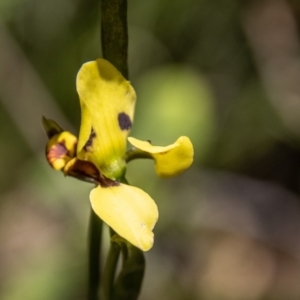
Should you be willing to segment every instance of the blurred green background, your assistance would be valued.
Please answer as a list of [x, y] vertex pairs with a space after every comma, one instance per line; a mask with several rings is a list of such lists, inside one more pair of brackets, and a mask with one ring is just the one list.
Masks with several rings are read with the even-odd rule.
[[[132, 136], [160, 145], [168, 145], [181, 135], [189, 135], [195, 146], [195, 161], [192, 168], [179, 178], [164, 180], [155, 178], [152, 161], [134, 161], [128, 167], [128, 178], [131, 183], [144, 189], [155, 199], [160, 211], [160, 218], [155, 229], [155, 247], [146, 255], [147, 269], [141, 299], [190, 300], [287, 300], [300, 299], [300, 101], [300, 4], [298, 0], [253, 0], [239, 1], [205, 0], [167, 1], [163, 0], [137, 1], [128, 0], [130, 79], [137, 92], [138, 100]], [[83, 63], [101, 56], [100, 37], [100, 2], [93, 0], [0, 0], [0, 271], [0, 299], [9, 300], [85, 300], [87, 280], [87, 235], [90, 185], [68, 178], [50, 168], [44, 157], [46, 137], [41, 125], [41, 115], [54, 119], [63, 127], [77, 134], [80, 122], [79, 104], [75, 83], [76, 74]]]

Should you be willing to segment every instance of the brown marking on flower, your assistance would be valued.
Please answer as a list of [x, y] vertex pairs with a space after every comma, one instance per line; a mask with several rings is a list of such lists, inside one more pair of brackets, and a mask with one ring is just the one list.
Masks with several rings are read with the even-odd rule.
[[122, 112], [118, 114], [118, 120], [119, 126], [121, 130], [128, 130], [132, 127], [132, 123], [130, 117], [124, 112]]
[[120, 184], [119, 182], [108, 178], [103, 175], [102, 175], [100, 179], [100, 182], [99, 182], [101, 186], [101, 187], [106, 188], [114, 186], [119, 186]]
[[93, 139], [96, 137], [96, 134], [93, 128], [92, 126], [90, 135], [86, 143], [83, 148], [86, 152], [91, 152], [92, 150]]
[[75, 158], [72, 160], [65, 166], [64, 171], [65, 175], [67, 175], [78, 178], [78, 179], [85, 178], [90, 178], [92, 182], [93, 181], [97, 182], [99, 184], [100, 177], [100, 173], [99, 171], [94, 164], [88, 161], [81, 160], [77, 158]]
[[56, 144], [51, 147], [48, 152], [47, 155], [50, 159], [62, 158], [63, 157], [68, 153], [68, 150], [65, 145], [64, 141], [61, 142]]
[[56, 169], [60, 169], [63, 168], [64, 164], [71, 158], [68, 155], [68, 150], [65, 145], [65, 142], [63, 141], [54, 145], [48, 149], [47, 149], [46, 153], [46, 157], [49, 163], [52, 167]]
[[94, 164], [88, 161], [81, 160], [77, 158], [72, 159], [68, 164], [67, 163], [64, 169], [64, 174], [70, 176], [97, 184], [104, 188], [110, 187], [113, 186], [118, 186], [121, 184], [118, 182], [108, 178], [101, 174]]

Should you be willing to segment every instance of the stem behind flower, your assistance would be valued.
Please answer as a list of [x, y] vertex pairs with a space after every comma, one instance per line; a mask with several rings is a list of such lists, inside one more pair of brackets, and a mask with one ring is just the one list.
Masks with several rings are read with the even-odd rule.
[[90, 218], [89, 231], [89, 283], [88, 300], [98, 300], [99, 287], [101, 280], [101, 247], [102, 231], [103, 223], [101, 219], [96, 215], [91, 208]]
[[124, 77], [128, 79], [128, 66], [127, 62], [128, 50], [128, 41], [127, 18], [127, 0], [102, 0], [101, 5], [101, 32], [102, 52], [103, 58], [107, 59], [110, 62], [121, 72]]

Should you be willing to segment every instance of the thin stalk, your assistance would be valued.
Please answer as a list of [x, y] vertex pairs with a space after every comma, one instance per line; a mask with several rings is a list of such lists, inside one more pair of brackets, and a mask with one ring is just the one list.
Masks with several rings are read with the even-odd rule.
[[102, 53], [103, 57], [109, 61], [121, 72], [124, 77], [128, 79], [128, 65], [127, 61], [128, 53], [128, 40], [127, 17], [127, 0], [101, 0], [101, 35]]
[[115, 274], [118, 261], [120, 253], [120, 248], [119, 244], [115, 242], [111, 242], [109, 251], [106, 260], [104, 268], [103, 285], [103, 290], [104, 300], [110, 300], [112, 299], [114, 284], [115, 278]]
[[[121, 72], [124, 77], [128, 79], [128, 64], [127, 60], [128, 54], [128, 39], [127, 16], [127, 0], [101, 0], [101, 36], [102, 56], [109, 61]], [[121, 249], [119, 244], [117, 242], [111, 241], [110, 248], [104, 268], [103, 285], [104, 300], [112, 300], [113, 292], [117, 264], [119, 259]], [[113, 231], [111, 229], [111, 236], [113, 235]]]
[[91, 208], [90, 218], [89, 231], [89, 264], [88, 262], [89, 268], [89, 281], [88, 300], [99, 300], [98, 295], [100, 286], [101, 278], [101, 247], [102, 231], [103, 223], [101, 219], [96, 215]]
[[131, 161], [131, 160], [138, 159], [153, 159], [153, 157], [147, 152], [141, 150], [137, 148], [133, 147], [127, 151], [125, 155], [125, 159], [127, 163]]

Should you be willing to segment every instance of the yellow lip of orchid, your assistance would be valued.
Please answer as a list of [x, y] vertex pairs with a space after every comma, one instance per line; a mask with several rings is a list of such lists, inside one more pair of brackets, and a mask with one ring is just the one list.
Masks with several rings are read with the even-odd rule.
[[81, 108], [81, 123], [77, 149], [77, 155], [79, 159], [91, 161], [106, 176], [112, 179], [121, 178], [125, 171], [125, 165], [124, 156], [126, 148], [126, 139], [132, 126], [136, 96], [133, 88], [130, 84], [113, 65], [103, 59], [98, 59], [95, 61], [89, 62], [84, 64], [79, 71], [77, 77], [77, 90], [79, 95]]
[[132, 137], [128, 137], [128, 141], [135, 147], [145, 152], [155, 160], [155, 170], [158, 176], [163, 178], [176, 176], [180, 174], [190, 167], [193, 161], [193, 157], [194, 153], [193, 146], [189, 138], [185, 136], [182, 136], [175, 141], [175, 143], [165, 147], [158, 146], [154, 146], [148, 141], [143, 141], [136, 139]]

